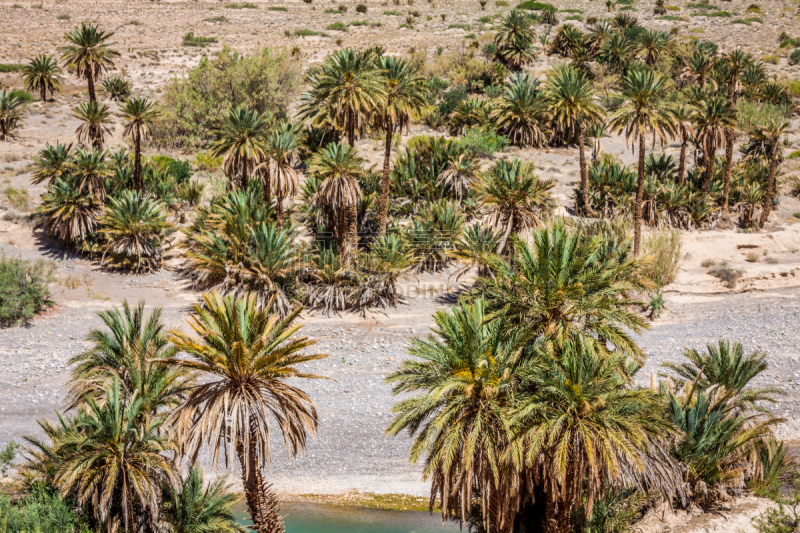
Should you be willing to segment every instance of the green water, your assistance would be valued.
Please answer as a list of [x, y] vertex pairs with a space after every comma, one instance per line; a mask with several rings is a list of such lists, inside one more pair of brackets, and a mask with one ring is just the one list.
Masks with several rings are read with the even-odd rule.
[[[281, 514], [285, 517], [286, 533], [454, 533], [460, 530], [454, 523], [442, 524], [440, 515], [436, 514], [430, 515], [426, 512], [396, 511], [355, 508], [309, 503], [283, 503], [281, 507]], [[249, 524], [246, 513], [242, 510], [239, 521], [243, 525]]]

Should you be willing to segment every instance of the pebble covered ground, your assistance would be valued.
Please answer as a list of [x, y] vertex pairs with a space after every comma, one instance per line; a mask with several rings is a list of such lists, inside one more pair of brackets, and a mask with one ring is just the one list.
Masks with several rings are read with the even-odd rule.
[[[273, 441], [272, 481], [284, 493], [337, 493], [355, 490], [391, 493], [424, 494], [426, 489], [420, 478], [421, 466], [407, 463], [410, 440], [404, 436], [389, 438], [383, 434], [391, 418], [390, 409], [396, 400], [384, 380], [405, 357], [410, 337], [429, 333], [432, 312], [447, 305], [435, 297], [409, 299], [406, 304], [383, 315], [373, 315], [363, 320], [351, 317], [311, 318], [303, 330], [304, 334], [319, 340], [316, 349], [330, 355], [327, 359], [311, 364], [309, 370], [332, 379], [303, 382], [301, 386], [319, 403], [320, 429], [303, 457], [288, 461], [279, 438]], [[778, 385], [788, 393], [776, 409], [787, 421], [779, 428], [782, 439], [797, 440], [800, 411], [800, 362], [798, 358], [800, 307], [800, 291], [796, 289], [767, 293], [735, 294], [701, 300], [667, 296], [668, 317], [655, 323], [639, 339], [649, 358], [638, 378], [646, 385], [651, 372], [659, 372], [662, 362], [679, 360], [683, 346], [700, 347], [721, 337], [740, 340], [748, 350], [759, 349], [769, 352], [770, 369], [759, 379], [760, 384]], [[55, 419], [55, 411], [61, 407], [69, 374], [67, 360], [87, 346], [84, 339], [89, 329], [101, 325], [93, 310], [62, 307], [34, 320], [29, 326], [0, 330], [0, 444], [37, 432], [36, 418]], [[164, 322], [173, 326], [183, 323], [187, 307], [165, 308]]]

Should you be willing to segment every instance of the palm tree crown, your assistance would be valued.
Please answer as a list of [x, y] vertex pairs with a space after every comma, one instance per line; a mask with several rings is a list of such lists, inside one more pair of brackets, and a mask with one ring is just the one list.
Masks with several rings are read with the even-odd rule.
[[54, 58], [45, 54], [40, 54], [32, 59], [22, 70], [26, 89], [30, 91], [39, 91], [40, 95], [41, 101], [45, 103], [48, 91], [52, 95], [61, 89], [63, 80], [61, 76], [62, 71]]
[[141, 162], [141, 143], [149, 137], [152, 132], [151, 126], [159, 114], [155, 103], [143, 97], [135, 97], [130, 99], [126, 99], [121, 109], [124, 127], [123, 136], [129, 136], [133, 138], [135, 155], [134, 158], [134, 182], [140, 191], [142, 188], [141, 173], [142, 169]]
[[225, 156], [224, 168], [230, 183], [238, 183], [241, 187], [246, 189], [248, 179], [253, 173], [256, 166], [266, 159], [265, 141], [268, 125], [268, 117], [260, 115], [257, 111], [240, 106], [231, 110], [216, 130], [216, 140], [209, 149], [212, 156]]
[[114, 67], [113, 59], [121, 54], [110, 48], [114, 43], [107, 42], [114, 34], [101, 31], [95, 24], [82, 22], [80, 27], [66, 34], [65, 38], [70, 44], [60, 48], [63, 60], [74, 68], [78, 76], [87, 80], [90, 101], [96, 101], [95, 82], [101, 77], [103, 72]]

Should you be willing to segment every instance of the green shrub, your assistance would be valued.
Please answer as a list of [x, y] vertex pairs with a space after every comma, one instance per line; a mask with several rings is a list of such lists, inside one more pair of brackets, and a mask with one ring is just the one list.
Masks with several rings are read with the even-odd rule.
[[212, 37], [207, 37], [195, 36], [193, 32], [189, 32], [183, 37], [182, 44], [183, 46], [198, 47], [204, 47], [208, 44], [217, 42], [217, 39]]
[[31, 103], [34, 99], [33, 97], [28, 91], [20, 89], [14, 89], [11, 93], [17, 98], [25, 103]]
[[71, 19], [70, 15], [66, 14], [62, 14], [55, 17], [59, 20], [69, 20]]
[[366, 13], [368, 10], [367, 6], [364, 4], [358, 4], [355, 9], [357, 13]]
[[33, 532], [62, 533], [85, 532], [91, 530], [76, 513], [74, 502], [66, 502], [57, 495], [52, 495], [40, 490], [36, 495], [28, 497], [19, 502], [12, 503], [10, 498], [5, 495], [0, 496], [0, 512], [3, 522], [3, 532]]
[[495, 152], [504, 150], [509, 144], [509, 139], [506, 137], [497, 133], [489, 128], [476, 128], [467, 129], [466, 134], [457, 143], [464, 149], [482, 156], [492, 156]]
[[678, 272], [681, 255], [681, 239], [680, 232], [676, 230], [653, 230], [646, 238], [643, 245], [643, 256], [653, 258], [642, 270], [642, 274], [659, 288], [664, 287], [675, 281]]
[[402, 12], [390, 10], [389, 11], [385, 11], [384, 10], [383, 15], [392, 16], [402, 16], [403, 14]]
[[210, 142], [213, 126], [221, 122], [230, 109], [238, 105], [243, 105], [261, 113], [269, 111], [279, 119], [286, 116], [289, 104], [294, 101], [301, 79], [301, 69], [288, 52], [272, 51], [267, 48], [253, 55], [242, 55], [226, 47], [212, 56], [201, 59], [200, 63], [184, 77], [175, 79], [166, 87], [162, 100], [162, 111], [154, 125], [154, 142], [157, 146], [188, 149], [206, 147]]
[[780, 48], [795, 48], [800, 47], [800, 38], [787, 38], [782, 40], [780, 44]]
[[0, 63], [0, 73], [6, 73], [17, 72], [22, 70], [23, 65], [19, 64], [8, 64]]
[[758, 17], [748, 17], [746, 18], [738, 18], [733, 20], [731, 24], [743, 24], [749, 26], [755, 22], [760, 24], [764, 21]]
[[288, 8], [281, 6], [271, 6], [267, 8], [269, 11], [288, 12]]
[[247, 2], [239, 4], [235, 3], [231, 3], [227, 4], [223, 7], [233, 9], [257, 9], [258, 5], [251, 3]]
[[789, 54], [788, 63], [791, 65], [795, 65], [799, 63], [800, 63], [800, 48], [797, 48], [792, 51], [790, 55]]
[[563, 13], [579, 14], [583, 14], [585, 12], [581, 9], [578, 9], [573, 8], [569, 9], [564, 9], [558, 10]]
[[794, 495], [791, 499], [778, 497], [776, 500], [779, 506], [769, 508], [752, 519], [753, 525], [758, 533], [795, 533], [800, 527], [800, 495], [796, 491]]
[[658, 20], [675, 21], [683, 21], [683, 17], [675, 15], [666, 15], [658, 17]]
[[342, 11], [338, 9], [335, 9], [329, 8], [324, 10], [324, 14], [342, 14]]
[[203, 19], [204, 22], [223, 23], [227, 23], [230, 21], [224, 16], [217, 16], [215, 17]]
[[665, 9], [669, 11], [679, 11], [682, 9], [678, 6], [665, 6]]
[[774, 54], [768, 54], [761, 57], [761, 61], [771, 64], [776, 65], [780, 62], [780, 57]]
[[336, 22], [329, 24], [326, 26], [326, 30], [341, 31], [345, 32], [348, 31], [347, 25], [341, 22]]
[[635, 4], [635, 0], [617, 0], [616, 3], [617, 5], [630, 6], [631, 6]]
[[728, 18], [732, 16], [731, 12], [725, 11], [716, 11], [709, 13], [705, 14], [705, 16], [710, 17], [719, 17]]
[[15, 208], [19, 210], [28, 210], [29, 207], [30, 197], [26, 189], [17, 189], [9, 185], [4, 192], [10, 204]]
[[509, 5], [509, 3], [507, 1], [503, 0], [500, 0], [496, 1], [496, 7], [508, 7]]
[[447, 29], [455, 29], [470, 30], [471, 26], [468, 24], [450, 24]]
[[305, 29], [298, 29], [294, 31], [294, 35], [302, 37], [313, 36], [319, 36], [328, 37], [328, 35], [323, 32], [318, 32], [313, 30]]
[[571, 15], [564, 18], [564, 20], [571, 20], [582, 21], [583, 19], [584, 18], [580, 15], [576, 14], [577, 15]]
[[33, 263], [20, 259], [9, 259], [3, 256], [0, 260], [0, 326], [6, 327], [14, 325], [20, 322], [26, 322], [38, 313], [53, 305], [47, 285], [54, 280], [53, 273], [55, 267], [40, 260]]
[[768, 103], [761, 104], [749, 101], [741, 101], [737, 107], [737, 125], [743, 131], [748, 131], [754, 128], [763, 127], [768, 125], [772, 122], [780, 123], [788, 118], [785, 109]]
[[527, 0], [517, 5], [517, 9], [521, 9], [538, 11], [545, 10], [556, 10], [555, 6], [549, 3], [532, 0]]
[[706, 10], [713, 10], [717, 7], [713, 5], [706, 2], [698, 2], [696, 3], [687, 3], [686, 7], [691, 9]]
[[633, 6], [624, 6], [620, 8], [619, 7], [619, 11], [639, 11]]
[[800, 96], [800, 79], [794, 79], [789, 82], [787, 87], [791, 96], [796, 98]]

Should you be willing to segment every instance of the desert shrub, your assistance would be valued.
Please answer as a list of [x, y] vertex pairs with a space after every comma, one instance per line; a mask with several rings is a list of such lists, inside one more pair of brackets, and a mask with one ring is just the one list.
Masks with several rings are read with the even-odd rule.
[[348, 31], [347, 25], [341, 22], [336, 22], [329, 24], [326, 26], [326, 30], [342, 31], [344, 32]]
[[800, 38], [793, 38], [787, 37], [781, 40], [780, 44], [780, 48], [793, 48], [800, 47]]
[[3, 531], [8, 533], [27, 532], [68, 533], [90, 531], [76, 511], [74, 503], [64, 501], [57, 495], [50, 495], [45, 490], [17, 502], [12, 503], [11, 499], [5, 495], [0, 496], [0, 515], [3, 521]]
[[225, 5], [225, 8], [234, 9], [257, 9], [258, 6], [255, 4], [247, 2], [243, 3], [230, 3]]
[[197, 169], [203, 171], [213, 171], [218, 169], [221, 165], [223, 160], [223, 156], [215, 157], [211, 156], [207, 151], [203, 151], [198, 153], [197, 153], [194, 164]]
[[788, 63], [791, 65], [795, 65], [799, 63], [800, 63], [800, 48], [795, 48], [790, 54], [788, 59]]
[[367, 6], [364, 4], [358, 4], [355, 9], [356, 9], [356, 12], [361, 13], [366, 13], [368, 10]]
[[788, 83], [787, 87], [789, 92], [791, 96], [796, 98], [800, 96], [800, 79], [793, 79]]
[[288, 12], [288, 8], [281, 6], [272, 6], [268, 7], [269, 12], [270, 11], [284, 12]]
[[232, 108], [241, 105], [262, 113], [269, 112], [279, 119], [285, 116], [289, 105], [294, 100], [301, 79], [301, 70], [290, 55], [264, 48], [260, 53], [244, 56], [226, 47], [211, 58], [203, 58], [199, 65], [182, 78], [176, 78], [166, 89], [162, 101], [162, 111], [154, 126], [154, 144], [163, 147], [188, 148], [201, 148], [210, 143], [212, 126], [221, 122], [225, 114]]
[[8, 185], [4, 192], [9, 203], [15, 208], [19, 210], [25, 210], [29, 209], [30, 197], [27, 190], [22, 188], [18, 189]]
[[120, 76], [112, 76], [105, 78], [102, 82], [102, 87], [104, 92], [108, 95], [111, 100], [121, 101], [127, 98], [131, 95], [131, 86], [129, 81]]
[[532, 0], [528, 0], [517, 5], [517, 9], [522, 9], [539, 11], [544, 10], [556, 10], [555, 6], [549, 3], [536, 1]]
[[383, 12], [383, 15], [390, 16], [402, 16], [403, 14], [402, 12], [393, 10], [388, 10]]
[[772, 122], [779, 123], [787, 118], [786, 110], [781, 107], [767, 103], [760, 104], [755, 102], [743, 101], [737, 107], [737, 125], [744, 131], [749, 131], [754, 128], [765, 127]]
[[680, 232], [676, 230], [654, 230], [648, 236], [643, 245], [643, 255], [651, 258], [642, 271], [643, 276], [650, 280], [658, 287], [664, 287], [675, 281], [678, 272], [681, 255], [681, 241]]
[[503, 0], [499, 0], [495, 2], [495, 3], [497, 7], [508, 7], [509, 5], [509, 3], [507, 1]]
[[41, 260], [33, 263], [25, 260], [2, 257], [0, 261], [0, 326], [7, 327], [18, 323], [27, 321], [39, 312], [54, 304], [50, 299], [50, 293], [47, 286], [53, 279], [54, 266]]
[[731, 12], [726, 11], [722, 10], [724, 11], [716, 11], [704, 14], [705, 16], [710, 17], [719, 17], [728, 18], [732, 16]]
[[485, 156], [491, 156], [496, 152], [504, 150], [510, 143], [508, 138], [495, 132], [490, 128], [485, 127], [481, 128], [470, 128], [461, 139], [459, 139], [458, 144], [463, 150]]
[[711, 264], [708, 270], [708, 274], [718, 279], [724, 283], [727, 288], [734, 288], [738, 280], [744, 273], [743, 271], [731, 268], [725, 261], [718, 263]]
[[208, 44], [217, 42], [216, 38], [210, 37], [195, 36], [194, 32], [189, 32], [183, 37], [182, 42], [182, 46], [197, 47], [204, 47]]
[[230, 22], [228, 18], [224, 16], [217, 16], [209, 18], [203, 19], [204, 22], [222, 23], [226, 23]]
[[658, 17], [658, 20], [673, 21], [682, 21], [683, 17], [675, 15], [666, 15]]
[[23, 66], [22, 64], [10, 64], [0, 63], [0, 73], [7, 73], [18, 72], [22, 70]]
[[470, 30], [471, 28], [472, 27], [468, 24], [464, 24], [459, 23], [455, 24], [450, 24], [447, 29], [457, 29]]
[[323, 32], [316, 31], [307, 29], [294, 29], [294, 35], [302, 37], [311, 36], [320, 36], [327, 37], [328, 35]]
[[24, 103], [31, 103], [34, 99], [30, 92], [22, 89], [16, 89], [11, 91], [10, 90], [11, 96], [15, 98]]
[[732, 24], [743, 24], [749, 26], [755, 22], [760, 24], [764, 22], [762, 19], [754, 16], [754, 17], [741, 18], [737, 18], [732, 21]]
[[779, 506], [769, 508], [752, 519], [753, 526], [760, 533], [796, 533], [800, 527], [800, 495], [796, 491], [792, 498], [775, 498]]

